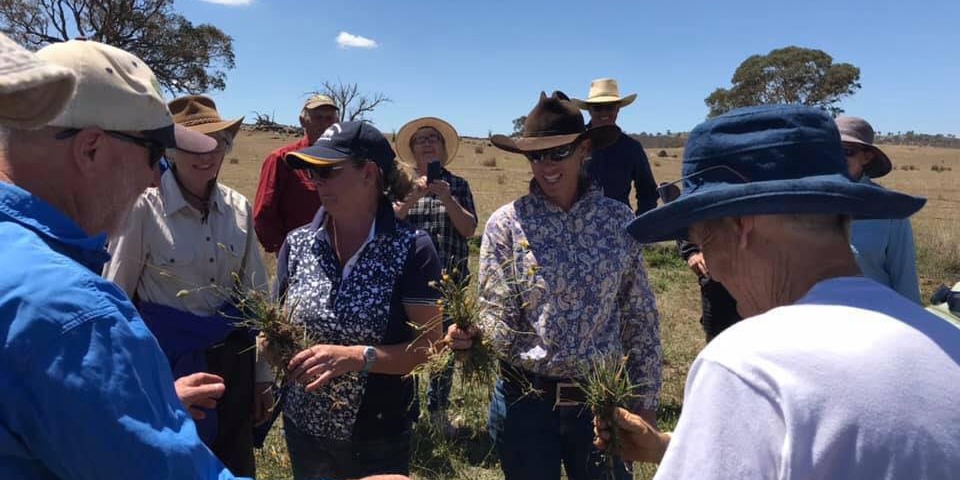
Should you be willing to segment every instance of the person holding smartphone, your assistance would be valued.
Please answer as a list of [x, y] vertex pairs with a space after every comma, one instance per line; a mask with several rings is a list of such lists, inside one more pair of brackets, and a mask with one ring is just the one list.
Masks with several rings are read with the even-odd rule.
[[[402, 162], [413, 171], [414, 187], [406, 197], [395, 205], [397, 217], [408, 221], [416, 228], [427, 232], [433, 241], [443, 268], [457, 281], [463, 281], [469, 273], [467, 262], [469, 251], [467, 240], [474, 235], [478, 223], [471, 188], [466, 180], [451, 173], [446, 167], [455, 157], [459, 144], [459, 136], [451, 124], [438, 118], [425, 117], [410, 121], [399, 130], [396, 139], [396, 148]], [[452, 366], [440, 377], [430, 383], [428, 409], [435, 427], [439, 427], [444, 433], [451, 434], [456, 430], [447, 422], [446, 411], [452, 375]], [[449, 320], [445, 319], [444, 326], [446, 330]]]

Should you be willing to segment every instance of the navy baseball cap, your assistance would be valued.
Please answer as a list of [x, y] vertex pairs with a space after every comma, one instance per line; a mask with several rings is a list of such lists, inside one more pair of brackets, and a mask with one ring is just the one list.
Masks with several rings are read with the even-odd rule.
[[316, 167], [332, 166], [350, 159], [365, 159], [375, 162], [384, 173], [394, 169], [395, 154], [389, 143], [380, 131], [367, 122], [354, 121], [337, 123], [329, 127], [313, 145], [304, 149], [288, 153], [284, 158], [292, 169], [302, 169]]

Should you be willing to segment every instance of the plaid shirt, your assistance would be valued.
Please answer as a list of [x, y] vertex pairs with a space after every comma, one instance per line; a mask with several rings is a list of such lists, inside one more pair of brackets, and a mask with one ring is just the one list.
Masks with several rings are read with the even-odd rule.
[[[433, 241], [442, 265], [447, 271], [451, 271], [453, 267], [457, 267], [460, 275], [461, 280], [468, 272], [467, 261], [469, 250], [467, 239], [457, 231], [442, 202], [433, 193], [421, 198], [408, 211], [407, 220], [415, 227], [428, 233]], [[441, 179], [449, 183], [452, 196], [459, 204], [476, 218], [475, 206], [471, 190], [467, 181], [443, 168]]]

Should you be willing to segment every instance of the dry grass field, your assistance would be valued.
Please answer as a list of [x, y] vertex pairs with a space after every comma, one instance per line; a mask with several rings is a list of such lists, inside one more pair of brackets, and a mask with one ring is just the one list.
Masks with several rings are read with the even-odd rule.
[[[895, 163], [895, 170], [881, 182], [889, 188], [927, 197], [929, 203], [913, 220], [918, 250], [920, 272], [924, 298], [928, 298], [934, 288], [942, 282], [952, 284], [960, 279], [960, 213], [960, 150], [919, 147], [883, 146]], [[682, 403], [683, 385], [689, 365], [703, 345], [699, 323], [699, 295], [694, 277], [676, 254], [671, 244], [649, 248], [646, 257], [661, 316], [661, 329], [664, 346], [664, 384], [662, 392], [661, 427], [672, 428]], [[481, 227], [495, 209], [525, 193], [530, 176], [528, 164], [521, 156], [500, 151], [484, 140], [464, 139], [450, 169], [468, 180], [474, 193]], [[414, 478], [452, 478], [486, 480], [503, 478], [482, 434], [486, 403], [484, 397], [455, 396], [454, 400], [468, 424], [480, 433], [475, 439], [452, 445], [438, 445], [422, 439], [416, 443]], [[253, 200], [262, 160], [271, 150], [296, 139], [275, 134], [245, 130], [240, 133], [235, 150], [228, 156], [220, 179]], [[267, 447], [258, 453], [261, 480], [290, 478], [288, 462], [283, 442], [276, 426]], [[658, 182], [679, 179], [682, 149], [665, 149], [667, 157], [656, 157], [659, 150], [647, 152]], [[650, 478], [656, 467], [639, 465], [635, 478]]]

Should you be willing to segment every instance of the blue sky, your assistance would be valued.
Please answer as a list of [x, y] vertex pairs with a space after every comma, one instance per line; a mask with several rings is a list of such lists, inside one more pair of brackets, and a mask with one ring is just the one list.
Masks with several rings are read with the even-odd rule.
[[[253, 116], [253, 111], [274, 113], [279, 122], [294, 124], [306, 93], [329, 79], [358, 83], [364, 91], [384, 93], [393, 99], [369, 117], [384, 132], [393, 131], [412, 118], [429, 115], [447, 118], [463, 135], [480, 136], [511, 131], [511, 120], [530, 111], [540, 91], [564, 90], [569, 96], [583, 98], [593, 77], [617, 77], [623, 94], [638, 92], [637, 102], [621, 111], [619, 125], [629, 132], [688, 131], [708, 113], [702, 100], [718, 87], [727, 87], [735, 68], [748, 56], [791, 45], [825, 50], [838, 62], [848, 62], [860, 67], [862, 89], [841, 105], [849, 114], [865, 117], [877, 130], [960, 134], [960, 1], [762, 0], [632, 1], [444, 1], [350, 0], [345, 2], [266, 0], [179, 0], [174, 7], [194, 23], [212, 23], [233, 37], [237, 67], [228, 74], [226, 90], [212, 94], [225, 117]], [[376, 48], [343, 48], [336, 42], [341, 31], [375, 41]]]

